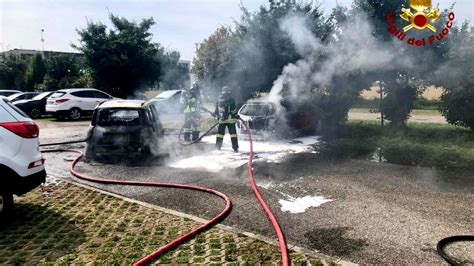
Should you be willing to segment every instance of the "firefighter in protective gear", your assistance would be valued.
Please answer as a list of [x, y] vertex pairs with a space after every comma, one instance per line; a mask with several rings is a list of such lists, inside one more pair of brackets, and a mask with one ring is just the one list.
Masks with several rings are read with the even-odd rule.
[[223, 140], [225, 133], [225, 128], [227, 127], [230, 135], [232, 143], [232, 147], [235, 152], [238, 152], [238, 142], [236, 128], [236, 123], [238, 118], [235, 100], [232, 98], [230, 89], [228, 86], [224, 86], [217, 102], [214, 114], [218, 119], [219, 123], [218, 128], [218, 132], [216, 140], [216, 148], [219, 149], [222, 147]]
[[185, 118], [183, 127], [184, 135], [184, 140], [188, 142], [191, 141], [197, 141], [199, 137], [199, 119], [200, 121], [199, 113], [202, 106], [202, 101], [200, 89], [197, 83], [194, 83], [189, 90], [181, 95], [182, 96], [180, 100], [181, 104], [184, 106], [184, 112]]

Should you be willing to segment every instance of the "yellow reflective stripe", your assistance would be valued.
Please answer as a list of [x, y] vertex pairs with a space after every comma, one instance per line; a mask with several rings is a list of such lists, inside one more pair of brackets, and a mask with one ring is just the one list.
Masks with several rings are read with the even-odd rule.
[[220, 123], [227, 124], [231, 124], [236, 123], [236, 119], [232, 119], [222, 120], [221, 118]]
[[224, 135], [220, 134], [217, 134], [217, 138], [224, 138]]
[[237, 138], [237, 134], [231, 134], [231, 136], [230, 134], [231, 138]]

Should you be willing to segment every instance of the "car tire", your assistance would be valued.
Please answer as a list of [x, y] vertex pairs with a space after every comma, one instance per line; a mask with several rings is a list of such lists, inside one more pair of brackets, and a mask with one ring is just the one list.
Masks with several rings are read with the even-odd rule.
[[82, 117], [81, 110], [78, 108], [72, 108], [69, 112], [69, 118], [72, 120], [78, 120]]
[[12, 210], [14, 201], [13, 200], [13, 195], [10, 193], [5, 192], [1, 192], [0, 195], [0, 217], [3, 220], [4, 217], [7, 217]]
[[38, 108], [34, 108], [30, 110], [29, 114], [32, 119], [37, 119], [41, 118], [42, 114], [41, 110]]
[[145, 157], [149, 157], [152, 154], [151, 149], [149, 146], [146, 146], [142, 148], [141, 151], [141, 156], [147, 158]]

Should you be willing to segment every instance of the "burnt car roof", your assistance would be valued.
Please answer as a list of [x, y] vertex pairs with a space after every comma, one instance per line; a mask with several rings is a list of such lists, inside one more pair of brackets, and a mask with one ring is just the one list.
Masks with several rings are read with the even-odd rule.
[[97, 109], [114, 108], [142, 108], [146, 106], [147, 106], [145, 101], [139, 100], [109, 100], [111, 101], [107, 101], [98, 106]]

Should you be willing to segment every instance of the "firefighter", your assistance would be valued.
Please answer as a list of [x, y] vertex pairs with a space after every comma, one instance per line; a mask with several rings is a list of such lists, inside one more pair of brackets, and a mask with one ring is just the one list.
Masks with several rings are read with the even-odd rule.
[[181, 103], [184, 107], [184, 112], [185, 118], [183, 127], [184, 135], [184, 140], [188, 142], [193, 141], [197, 141], [200, 133], [199, 128], [199, 122], [200, 118], [199, 116], [199, 112], [202, 107], [202, 100], [201, 96], [200, 89], [197, 83], [194, 83], [189, 90], [181, 95], [182, 96], [180, 100]]
[[228, 86], [224, 86], [217, 102], [214, 114], [217, 118], [219, 122], [218, 128], [218, 132], [216, 140], [216, 148], [220, 150], [222, 146], [223, 140], [225, 133], [226, 126], [231, 137], [232, 147], [235, 152], [238, 152], [238, 142], [236, 128], [236, 123], [238, 118], [235, 100], [231, 97], [231, 90]]

